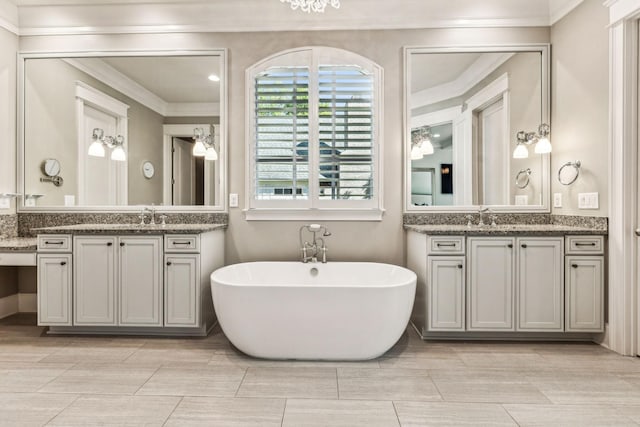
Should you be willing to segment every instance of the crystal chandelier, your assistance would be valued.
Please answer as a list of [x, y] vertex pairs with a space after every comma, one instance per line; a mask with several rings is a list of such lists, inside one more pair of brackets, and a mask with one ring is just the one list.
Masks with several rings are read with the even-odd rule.
[[313, 12], [318, 12], [323, 13], [328, 4], [335, 8], [340, 8], [340, 0], [280, 0], [281, 2], [286, 3], [290, 3], [292, 9], [295, 10], [299, 8], [304, 12], [310, 13]]

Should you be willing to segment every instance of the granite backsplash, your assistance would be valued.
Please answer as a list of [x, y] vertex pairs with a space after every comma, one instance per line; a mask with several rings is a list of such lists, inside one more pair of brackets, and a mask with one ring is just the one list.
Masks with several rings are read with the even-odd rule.
[[7, 215], [0, 215], [0, 238], [13, 238], [18, 236], [18, 214], [9, 214]]
[[[135, 224], [140, 221], [138, 213], [19, 213], [17, 221], [17, 230], [20, 236], [27, 237], [32, 237], [36, 235], [30, 230], [36, 228], [80, 224], [101, 224], [124, 223]], [[161, 212], [167, 216], [166, 224], [228, 224], [228, 213], [181, 213]]]

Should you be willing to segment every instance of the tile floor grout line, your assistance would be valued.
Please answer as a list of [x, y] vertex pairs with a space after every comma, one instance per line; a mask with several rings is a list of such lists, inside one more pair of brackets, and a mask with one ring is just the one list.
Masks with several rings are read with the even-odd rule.
[[393, 399], [391, 402], [393, 408], [398, 422], [398, 426], [401, 427], [402, 425], [397, 409], [395, 405], [395, 401]]
[[75, 399], [74, 399], [56, 414], [50, 418], [43, 424], [44, 426], [48, 425], [63, 412], [76, 402], [78, 400], [82, 397], [82, 394], [78, 394]]
[[338, 368], [333, 368], [335, 369], [336, 383], [336, 395], [338, 400], [340, 400], [340, 390], [338, 372]]
[[510, 413], [508, 409], [503, 406], [506, 404], [502, 403], [500, 405], [507, 414], [513, 421], [517, 426], [521, 426], [511, 413]]
[[138, 396], [138, 394], [137, 394], [150, 380], [163, 366], [161, 364], [160, 366], [156, 368], [152, 374], [145, 380], [143, 384], [140, 385], [136, 391], [132, 393], [132, 396]]
[[185, 397], [186, 396], [180, 396], [180, 398], [169, 415], [167, 417], [163, 423], [162, 425], [163, 427], [167, 424], [171, 417], [174, 413], [178, 407], [183, 401]]
[[284, 421], [287, 405], [289, 398], [285, 398], [285, 403], [283, 408], [282, 419], [281, 417], [281, 422], [280, 426], [283, 427], [284, 425]]
[[238, 397], [238, 394], [244, 380], [247, 374], [249, 367], [245, 367], [244, 370], [243, 376], [239, 383], [237, 388], [235, 392], [233, 397], [235, 398]]

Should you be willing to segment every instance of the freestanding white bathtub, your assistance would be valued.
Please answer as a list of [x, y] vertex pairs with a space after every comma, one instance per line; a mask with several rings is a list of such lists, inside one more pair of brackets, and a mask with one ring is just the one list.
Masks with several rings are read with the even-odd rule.
[[226, 266], [211, 273], [212, 296], [217, 318], [227, 338], [241, 351], [251, 356], [272, 359], [353, 360], [364, 360], [378, 357], [393, 346], [403, 333], [408, 323], [414, 300], [417, 275], [408, 269], [387, 264], [351, 262], [309, 263], [294, 262], [253, 262]]

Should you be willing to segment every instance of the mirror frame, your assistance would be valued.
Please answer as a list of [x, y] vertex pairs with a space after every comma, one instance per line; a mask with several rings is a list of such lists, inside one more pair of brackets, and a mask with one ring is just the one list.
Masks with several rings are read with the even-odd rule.
[[[405, 213], [444, 212], [462, 213], [467, 212], [477, 212], [481, 205], [440, 206], [411, 206], [411, 161], [410, 157], [411, 131], [411, 55], [425, 53], [464, 53], [487, 52], [541, 52], [541, 82], [542, 92], [541, 96], [542, 106], [541, 113], [542, 123], [551, 124], [550, 109], [550, 44], [533, 43], [533, 44], [461, 46], [449, 47], [433, 47], [411, 46], [404, 47], [403, 58], [405, 71], [404, 76], [403, 128], [403, 157], [404, 161], [403, 188], [403, 204]], [[542, 176], [547, 179], [542, 184], [542, 204], [521, 206], [511, 205], [486, 205], [496, 212], [533, 213], [550, 213], [550, 190], [551, 186], [550, 161], [550, 153], [542, 156]], [[522, 129], [528, 131], [533, 131], [537, 129], [539, 123], [530, 129]], [[515, 141], [511, 141], [510, 146], [515, 147]]]
[[78, 213], [111, 212], [117, 213], [138, 212], [142, 205], [134, 205], [120, 206], [116, 205], [92, 206], [25, 206], [25, 74], [25, 60], [30, 59], [47, 59], [73, 57], [96, 57], [185, 56], [219, 56], [221, 60], [220, 75], [221, 79], [220, 96], [220, 130], [219, 155], [221, 203], [217, 205], [199, 206], [180, 205], [182, 206], [155, 205], [164, 212], [203, 213], [207, 212], [220, 213], [228, 212], [227, 198], [228, 198], [228, 93], [229, 88], [228, 79], [227, 48], [217, 48], [202, 50], [148, 50], [140, 51], [132, 50], [37, 52], [18, 52], [17, 77], [18, 81], [17, 88], [18, 108], [17, 127], [17, 181], [21, 202], [17, 204], [17, 212], [26, 213], [40, 213], [51, 212]]

